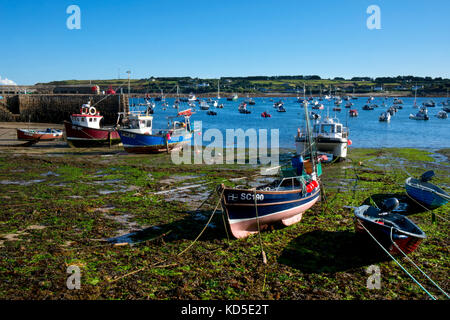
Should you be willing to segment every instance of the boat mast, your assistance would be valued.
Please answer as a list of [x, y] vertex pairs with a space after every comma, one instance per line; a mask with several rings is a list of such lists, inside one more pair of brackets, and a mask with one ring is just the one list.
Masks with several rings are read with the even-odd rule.
[[313, 151], [313, 144], [312, 140], [311, 131], [308, 114], [308, 109], [307, 107], [308, 105], [305, 100], [304, 105], [305, 115], [305, 119], [306, 129], [307, 133], [305, 141], [307, 141], [309, 152], [311, 164], [312, 164], [313, 172], [315, 172], [315, 155]]

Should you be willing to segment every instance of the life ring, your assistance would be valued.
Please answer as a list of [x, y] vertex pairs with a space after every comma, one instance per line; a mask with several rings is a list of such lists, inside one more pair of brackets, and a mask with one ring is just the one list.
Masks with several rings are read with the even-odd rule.
[[92, 107], [89, 108], [89, 114], [92, 115], [96, 115], [96, 108], [92, 106]]

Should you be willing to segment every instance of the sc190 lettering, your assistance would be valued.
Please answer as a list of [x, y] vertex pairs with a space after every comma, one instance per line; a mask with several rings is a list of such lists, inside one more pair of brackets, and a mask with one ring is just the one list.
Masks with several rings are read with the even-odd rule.
[[[241, 193], [240, 195], [240, 199], [243, 200], [255, 200], [255, 194], [253, 193]], [[256, 194], [256, 199], [257, 201], [261, 201], [264, 200], [264, 194]]]

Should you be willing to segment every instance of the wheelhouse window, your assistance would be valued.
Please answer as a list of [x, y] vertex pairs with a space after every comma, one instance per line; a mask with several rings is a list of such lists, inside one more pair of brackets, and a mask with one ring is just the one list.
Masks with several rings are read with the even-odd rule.
[[334, 125], [322, 125], [321, 129], [322, 133], [334, 133]]

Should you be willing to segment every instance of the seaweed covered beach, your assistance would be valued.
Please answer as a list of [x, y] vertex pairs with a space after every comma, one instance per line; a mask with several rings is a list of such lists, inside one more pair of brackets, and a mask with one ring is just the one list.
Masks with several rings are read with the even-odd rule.
[[[219, 184], [255, 186], [268, 178], [259, 176], [259, 167], [239, 164], [203, 165], [173, 165], [168, 154], [146, 155], [131, 155], [118, 148], [81, 149], [33, 147], [29, 148], [2, 147], [0, 153], [0, 299], [152, 299], [157, 300], [176, 299], [359, 300], [406, 300], [431, 298], [375, 243], [361, 238], [355, 233], [352, 207], [374, 202], [380, 204], [386, 198], [394, 196], [400, 200], [401, 208], [428, 236], [410, 257], [427, 275], [445, 291], [449, 291], [449, 242], [448, 205], [431, 211], [419, 207], [405, 194], [404, 183], [408, 175], [417, 176], [428, 170], [436, 171], [435, 183], [448, 190], [450, 183], [450, 149], [430, 151], [414, 149], [351, 149], [347, 161], [323, 165], [323, 189], [321, 200], [303, 215], [302, 221], [289, 227], [276, 227], [244, 239], [232, 239], [226, 229], [216, 189]], [[445, 295], [428, 280], [404, 257], [396, 258], [436, 299], [446, 299]], [[76, 266], [81, 270], [80, 289], [68, 290], [68, 266]], [[381, 284], [380, 289], [368, 289], [368, 269], [372, 264], [380, 268]], [[267, 260], [264, 264], [262, 250]]]

